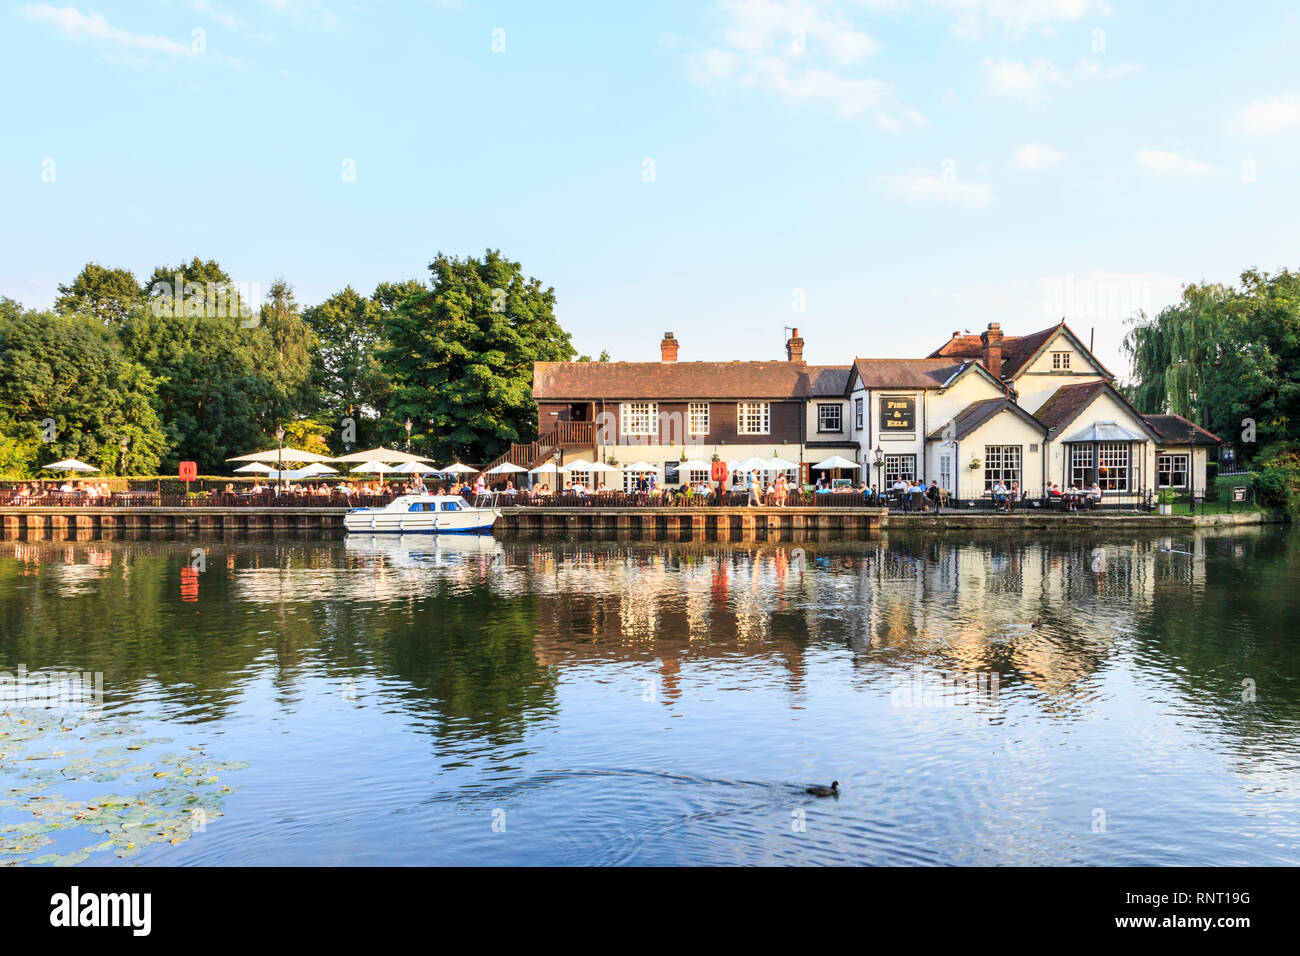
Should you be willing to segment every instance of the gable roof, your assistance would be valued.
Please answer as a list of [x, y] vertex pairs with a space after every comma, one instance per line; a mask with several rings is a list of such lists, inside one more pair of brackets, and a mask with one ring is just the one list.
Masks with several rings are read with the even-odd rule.
[[944, 358], [905, 359], [876, 359], [856, 358], [847, 384], [852, 384], [854, 374], [866, 389], [938, 389], [946, 386], [948, 382], [970, 365], [969, 361]]
[[1172, 444], [1192, 444], [1217, 445], [1222, 443], [1218, 436], [1199, 426], [1184, 417], [1172, 414], [1154, 414], [1142, 416], [1155, 431], [1162, 442]]
[[[1063, 332], [1069, 336], [1076, 348], [1085, 353], [1103, 374], [1113, 377], [1110, 373], [1083, 344], [1063, 321], [1047, 329], [1021, 336], [1004, 336], [1002, 343], [1002, 379], [1007, 380], [1013, 379], [1025, 370], [1059, 332]], [[938, 349], [931, 353], [929, 357], [960, 357], [982, 361], [984, 349], [979, 335], [964, 334], [955, 336]]]
[[735, 362], [534, 362], [533, 397], [539, 401], [613, 399], [653, 400], [726, 399], [794, 399], [822, 396], [842, 396], [846, 390], [850, 366], [811, 366], [801, 362]]
[[1004, 411], [1009, 411], [1017, 415], [1046, 436], [1048, 429], [1040, 421], [1015, 403], [1006, 398], [993, 398], [973, 402], [952, 418], [953, 434], [945, 435], [948, 425], [946, 424], [929, 435], [929, 439], [941, 439], [950, 437], [959, 440], [963, 439], [994, 417]]
[[1063, 386], [1053, 393], [1033, 415], [1050, 430], [1062, 431], [1090, 406], [1097, 397], [1104, 392], [1108, 394], [1131, 412], [1134, 419], [1151, 438], [1157, 440], [1159, 436], [1141, 414], [1107, 381], [1100, 380]]

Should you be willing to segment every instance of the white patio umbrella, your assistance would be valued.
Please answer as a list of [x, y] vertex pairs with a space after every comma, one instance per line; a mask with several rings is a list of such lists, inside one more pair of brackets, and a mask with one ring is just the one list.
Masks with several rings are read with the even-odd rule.
[[529, 470], [528, 474], [557, 474], [559, 469], [554, 462], [549, 461]]
[[689, 459], [679, 463], [679, 471], [683, 472], [698, 471], [711, 471], [712, 463], [704, 461], [700, 459]]
[[439, 473], [460, 474], [478, 473], [478, 470], [458, 462], [438, 469]]
[[313, 462], [303, 468], [298, 470], [298, 477], [313, 477], [326, 474], [337, 474], [338, 470], [320, 462]]
[[484, 474], [505, 474], [522, 473], [527, 472], [527, 469], [510, 462], [506, 462], [487, 470]]
[[333, 460], [328, 456], [285, 446], [281, 448], [274, 448], [226, 459], [227, 462], [239, 461], [262, 462], [327, 462]]
[[66, 459], [42, 466], [43, 470], [54, 470], [61, 471], [82, 472], [86, 473], [100, 471], [98, 467], [92, 466], [75, 459]]
[[391, 469], [392, 473], [413, 474], [429, 474], [438, 472], [436, 465], [410, 461], [412, 462], [405, 462]]
[[798, 464], [787, 461], [778, 457], [774, 457], [765, 463], [767, 470], [778, 472], [794, 471], [798, 469]]
[[252, 462], [252, 463], [233, 469], [234, 473], [257, 473], [268, 474], [273, 473], [276, 471], [268, 465], [258, 462]]
[[844, 469], [851, 469], [855, 470], [861, 467], [859, 463], [848, 460], [840, 456], [836, 455], [811, 466], [817, 470]]
[[383, 474], [397, 470], [393, 467], [378, 461], [368, 461], [356, 466], [352, 469], [351, 473], [356, 474]]
[[337, 463], [351, 463], [355, 462], [366, 463], [376, 462], [387, 463], [430, 462], [431, 460], [408, 452], [380, 447], [357, 452], [327, 460]]
[[623, 470], [641, 473], [655, 472], [659, 471], [657, 465], [642, 461], [629, 464], [623, 466]]
[[755, 457], [751, 457], [738, 464], [737, 469], [744, 471], [765, 471], [770, 470], [768, 461]]
[[621, 470], [604, 462], [595, 462], [590, 466], [590, 471], [595, 472], [617, 472]]
[[568, 472], [573, 471], [588, 472], [592, 470], [595, 464], [591, 462], [580, 458], [564, 464], [561, 470]]

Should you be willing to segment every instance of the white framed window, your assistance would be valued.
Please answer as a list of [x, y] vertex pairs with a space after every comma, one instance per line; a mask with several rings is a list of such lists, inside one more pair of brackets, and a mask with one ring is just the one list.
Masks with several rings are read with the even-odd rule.
[[591, 472], [574, 471], [566, 473], [567, 477], [566, 482], [576, 485], [581, 485], [586, 488], [591, 488]]
[[1083, 488], [1090, 487], [1093, 481], [1093, 470], [1092, 449], [1091, 445], [1073, 445], [1069, 447], [1070, 463], [1070, 483], [1076, 487]]
[[770, 408], [769, 403], [761, 402], [743, 402], [738, 404], [737, 411], [737, 428], [739, 434], [768, 434], [770, 430]]
[[691, 402], [688, 407], [688, 433], [692, 436], [704, 436], [708, 434], [710, 426], [709, 406], [708, 402]]
[[822, 432], [842, 432], [842, 406], [836, 402], [832, 404], [818, 404], [818, 430]]
[[1052, 359], [1052, 368], [1055, 370], [1070, 370], [1070, 364], [1071, 352], [1067, 352], [1055, 351], [1051, 353]]
[[1098, 484], [1103, 490], [1122, 491], [1129, 491], [1130, 453], [1130, 445], [1119, 443], [1103, 443], [1098, 446]]
[[657, 423], [658, 409], [657, 403], [645, 402], [626, 402], [620, 404], [620, 434], [627, 436], [649, 436], [655, 433], [654, 429]]
[[984, 474], [985, 491], [991, 491], [996, 483], [1000, 480], [1005, 487], [1010, 488], [1011, 482], [1021, 482], [1022, 448], [1018, 445], [985, 445]]
[[690, 470], [688, 480], [693, 485], [710, 481], [710, 472], [706, 470]]
[[864, 399], [860, 397], [855, 400], [855, 414], [856, 430], [861, 431], [864, 427]]
[[884, 484], [886, 489], [900, 479], [909, 481], [916, 479], [916, 455], [885, 455], [884, 460]]
[[1183, 488], [1188, 487], [1189, 469], [1189, 456], [1185, 454], [1170, 454], [1166, 453], [1158, 455], [1157, 482], [1158, 487], [1177, 488]]
[[940, 456], [939, 461], [939, 483], [941, 488], [948, 490], [952, 490], [952, 456], [945, 454]]

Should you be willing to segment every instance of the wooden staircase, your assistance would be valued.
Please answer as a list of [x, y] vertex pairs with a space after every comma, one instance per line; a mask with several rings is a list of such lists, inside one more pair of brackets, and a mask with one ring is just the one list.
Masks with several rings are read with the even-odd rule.
[[558, 450], [571, 447], [594, 447], [594, 422], [559, 422], [553, 430], [529, 443], [512, 443], [508, 450], [485, 467], [486, 471], [508, 462], [527, 469], [533, 468], [552, 458]]

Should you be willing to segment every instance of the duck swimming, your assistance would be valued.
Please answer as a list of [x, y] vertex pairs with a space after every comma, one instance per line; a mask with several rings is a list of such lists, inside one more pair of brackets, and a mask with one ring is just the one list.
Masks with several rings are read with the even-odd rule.
[[818, 785], [807, 787], [805, 793], [819, 797], [838, 796], [839, 792], [839, 786], [838, 781], [833, 781], [829, 787]]

